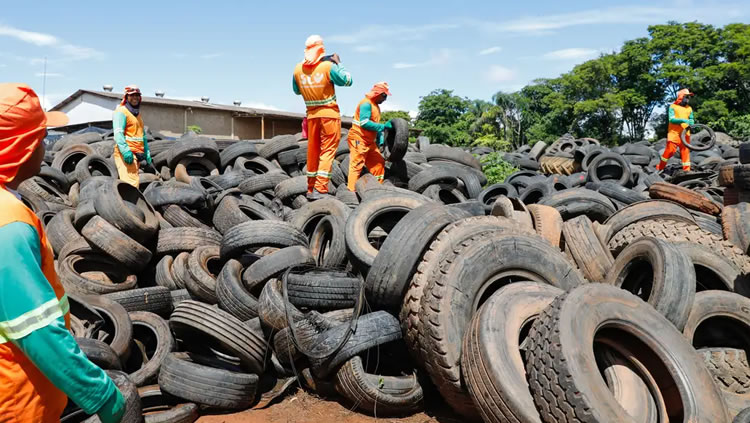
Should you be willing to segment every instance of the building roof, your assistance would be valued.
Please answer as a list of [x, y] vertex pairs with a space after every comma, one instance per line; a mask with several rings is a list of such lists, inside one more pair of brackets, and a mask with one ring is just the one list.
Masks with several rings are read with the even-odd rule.
[[[301, 119], [305, 117], [305, 114], [273, 110], [227, 105], [208, 103], [197, 101], [181, 100], [165, 98], [142, 96], [142, 102], [146, 104], [163, 105], [187, 108], [198, 108], [234, 112], [240, 114], [252, 116], [265, 116], [274, 118], [289, 119]], [[111, 92], [80, 89], [53, 107], [50, 111], [57, 111], [84, 94], [89, 94], [101, 97], [120, 100], [122, 98], [122, 94]], [[344, 122], [351, 123], [351, 117], [341, 117]]]

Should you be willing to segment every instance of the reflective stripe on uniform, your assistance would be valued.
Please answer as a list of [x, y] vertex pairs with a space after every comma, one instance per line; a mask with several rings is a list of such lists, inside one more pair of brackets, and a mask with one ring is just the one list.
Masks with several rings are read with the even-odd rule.
[[661, 157], [661, 161], [666, 162], [670, 159], [669, 158], [663, 157]]
[[682, 165], [685, 166], [690, 166], [691, 164], [691, 162], [682, 162]]
[[329, 178], [331, 177], [331, 173], [319, 170], [317, 173], [317, 176], [321, 176], [325, 178]]
[[56, 298], [48, 301], [35, 309], [27, 312], [18, 317], [8, 321], [0, 322], [0, 344], [13, 340], [22, 338], [35, 331], [48, 325], [58, 318], [63, 316], [69, 312], [69, 302], [66, 294], [60, 300]]
[[381, 176], [376, 176], [377, 181], [378, 180], [382, 180], [384, 179], [384, 175], [379, 175]]
[[125, 140], [128, 141], [132, 141], [141, 142], [143, 141], [143, 137], [137, 137], [125, 136]]
[[317, 174], [317, 172], [307, 172], [307, 177], [312, 178], [316, 176]]
[[352, 125], [355, 126], [361, 126], [361, 124], [359, 120], [352, 120]]
[[314, 107], [315, 106], [322, 106], [334, 103], [336, 102], [336, 97], [334, 94], [334, 96], [321, 100], [305, 100], [305, 101], [306, 106]]

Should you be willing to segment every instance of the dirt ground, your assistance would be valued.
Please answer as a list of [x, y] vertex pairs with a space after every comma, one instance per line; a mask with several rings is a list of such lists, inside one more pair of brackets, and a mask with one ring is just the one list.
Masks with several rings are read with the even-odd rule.
[[238, 413], [218, 415], [204, 415], [198, 419], [197, 423], [343, 423], [372, 423], [377, 422], [410, 423], [459, 423], [463, 420], [440, 405], [430, 406], [427, 413], [423, 412], [406, 418], [377, 418], [352, 411], [346, 406], [336, 401], [320, 398], [299, 389], [288, 395], [280, 402], [260, 410], [248, 410]]

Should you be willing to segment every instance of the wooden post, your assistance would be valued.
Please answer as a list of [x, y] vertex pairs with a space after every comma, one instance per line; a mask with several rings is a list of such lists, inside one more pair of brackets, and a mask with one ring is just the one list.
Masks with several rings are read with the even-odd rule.
[[261, 118], [261, 139], [265, 140], [265, 124], [264, 115], [262, 115]]

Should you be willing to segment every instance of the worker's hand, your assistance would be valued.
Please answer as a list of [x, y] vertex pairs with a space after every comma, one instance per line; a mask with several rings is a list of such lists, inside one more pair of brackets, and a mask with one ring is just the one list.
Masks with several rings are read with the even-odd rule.
[[689, 127], [689, 124], [687, 123], [681, 123], [681, 127], [684, 129]]
[[378, 132], [376, 139], [377, 144], [379, 147], [383, 147], [384, 143], [384, 136], [383, 132]]
[[123, 154], [121, 151], [123, 159], [126, 164], [132, 164], [134, 160], [134, 156], [132, 152], [128, 148]]
[[389, 129], [393, 129], [393, 125], [391, 120], [389, 120], [384, 124], [385, 128]]
[[148, 152], [147, 150], [146, 155], [146, 160], [149, 165], [152, 165], [153, 163], [152, 158], [149, 150]]
[[339, 64], [340, 64], [340, 58], [338, 54], [336, 53], [335, 53], [331, 55], [331, 59], [334, 63]]
[[688, 122], [689, 125], [692, 126], [695, 124], [695, 120], [693, 119], [689, 119]]

